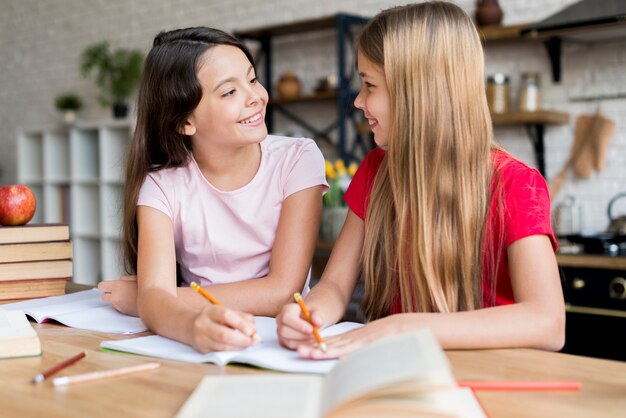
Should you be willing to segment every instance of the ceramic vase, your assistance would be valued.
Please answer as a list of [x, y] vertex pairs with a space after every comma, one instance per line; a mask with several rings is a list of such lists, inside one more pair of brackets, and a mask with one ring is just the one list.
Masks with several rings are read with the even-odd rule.
[[301, 93], [301, 82], [294, 73], [288, 71], [281, 76], [278, 82], [277, 87], [277, 92], [280, 99], [285, 100], [294, 99], [299, 97]]
[[476, 0], [476, 13], [475, 15], [477, 24], [481, 26], [499, 24], [501, 23], [503, 16], [503, 12], [497, 0]]

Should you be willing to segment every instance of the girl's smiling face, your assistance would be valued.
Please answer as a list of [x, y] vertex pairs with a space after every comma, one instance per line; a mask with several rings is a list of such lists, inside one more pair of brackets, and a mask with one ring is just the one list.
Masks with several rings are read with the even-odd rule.
[[365, 116], [374, 135], [374, 139], [377, 145], [384, 148], [388, 143], [390, 130], [391, 119], [391, 108], [389, 95], [385, 80], [385, 76], [382, 68], [372, 62], [359, 50], [358, 53], [358, 68], [361, 79], [361, 88], [358, 95], [355, 100], [354, 105], [363, 111]]
[[203, 94], [200, 102], [188, 120], [185, 129], [185, 134], [192, 136], [194, 141], [200, 141], [218, 146], [235, 147], [261, 142], [268, 134], [264, 120], [268, 98], [268, 94], [264, 87], [257, 80], [254, 68], [246, 56], [239, 48], [228, 45], [218, 45], [205, 52], [201, 58], [197, 75]]

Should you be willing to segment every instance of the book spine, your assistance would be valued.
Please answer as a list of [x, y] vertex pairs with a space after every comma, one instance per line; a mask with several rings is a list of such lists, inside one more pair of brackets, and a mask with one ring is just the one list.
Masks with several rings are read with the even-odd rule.
[[0, 282], [6, 281], [51, 278], [63, 278], [72, 276], [72, 260], [54, 260], [52, 261], [44, 261], [17, 263], [8, 263], [0, 264]]

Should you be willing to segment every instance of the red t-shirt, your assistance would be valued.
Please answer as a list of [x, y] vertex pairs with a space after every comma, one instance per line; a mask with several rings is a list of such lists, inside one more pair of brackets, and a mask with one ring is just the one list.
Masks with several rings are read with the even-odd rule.
[[[546, 235], [550, 238], [554, 251], [557, 247], [557, 242], [552, 229], [550, 219], [550, 197], [545, 180], [537, 170], [526, 165], [504, 151], [492, 151], [492, 159], [500, 178], [503, 203], [498, 206], [498, 200], [493, 198], [490, 203], [487, 221], [493, 234], [498, 238], [503, 230], [504, 246], [497, 248], [486, 245], [483, 251], [483, 266], [493, 259], [494, 251], [499, 251], [500, 264], [496, 281], [496, 290], [495, 305], [504, 305], [514, 303], [506, 249], [514, 242], [530, 235]], [[386, 152], [380, 148], [376, 148], [365, 157], [345, 194], [344, 198], [351, 210], [364, 221], [373, 182]], [[492, 298], [488, 277], [483, 277], [483, 303], [487, 306]], [[399, 294], [391, 309], [390, 314], [401, 312]], [[503, 208], [505, 212], [503, 217], [498, 214], [498, 207]]]

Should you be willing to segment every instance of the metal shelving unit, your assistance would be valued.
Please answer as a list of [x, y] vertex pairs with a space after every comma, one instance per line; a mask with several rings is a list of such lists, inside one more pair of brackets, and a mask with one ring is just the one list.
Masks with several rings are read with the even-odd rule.
[[[293, 100], [282, 100], [272, 99], [268, 105], [266, 121], [269, 130], [272, 131], [274, 120], [274, 112], [279, 112], [285, 117], [313, 134], [316, 139], [326, 140], [337, 147], [340, 157], [346, 160], [353, 160], [356, 153], [359, 149], [365, 154], [372, 146], [370, 136], [362, 134], [359, 128], [361, 113], [353, 108], [353, 102], [357, 94], [351, 87], [357, 75], [355, 66], [348, 64], [348, 52], [354, 49], [354, 43], [357, 32], [368, 20], [368, 18], [341, 13], [332, 16], [300, 21], [282, 25], [269, 26], [255, 29], [235, 31], [235, 35], [244, 40], [251, 40], [260, 43], [259, 62], [263, 61], [264, 84], [268, 91], [273, 91], [272, 78], [272, 40], [276, 37], [314, 31], [332, 29], [336, 29], [337, 59], [337, 75], [338, 85], [336, 91], [310, 95], [305, 95]], [[308, 122], [306, 118], [291, 111], [290, 104], [296, 102], [318, 102], [320, 101], [335, 102], [337, 106], [337, 119], [325, 127], [317, 127]], [[337, 129], [337, 143], [331, 141], [330, 134]], [[350, 134], [354, 135], [352, 142], [347, 140]]]

